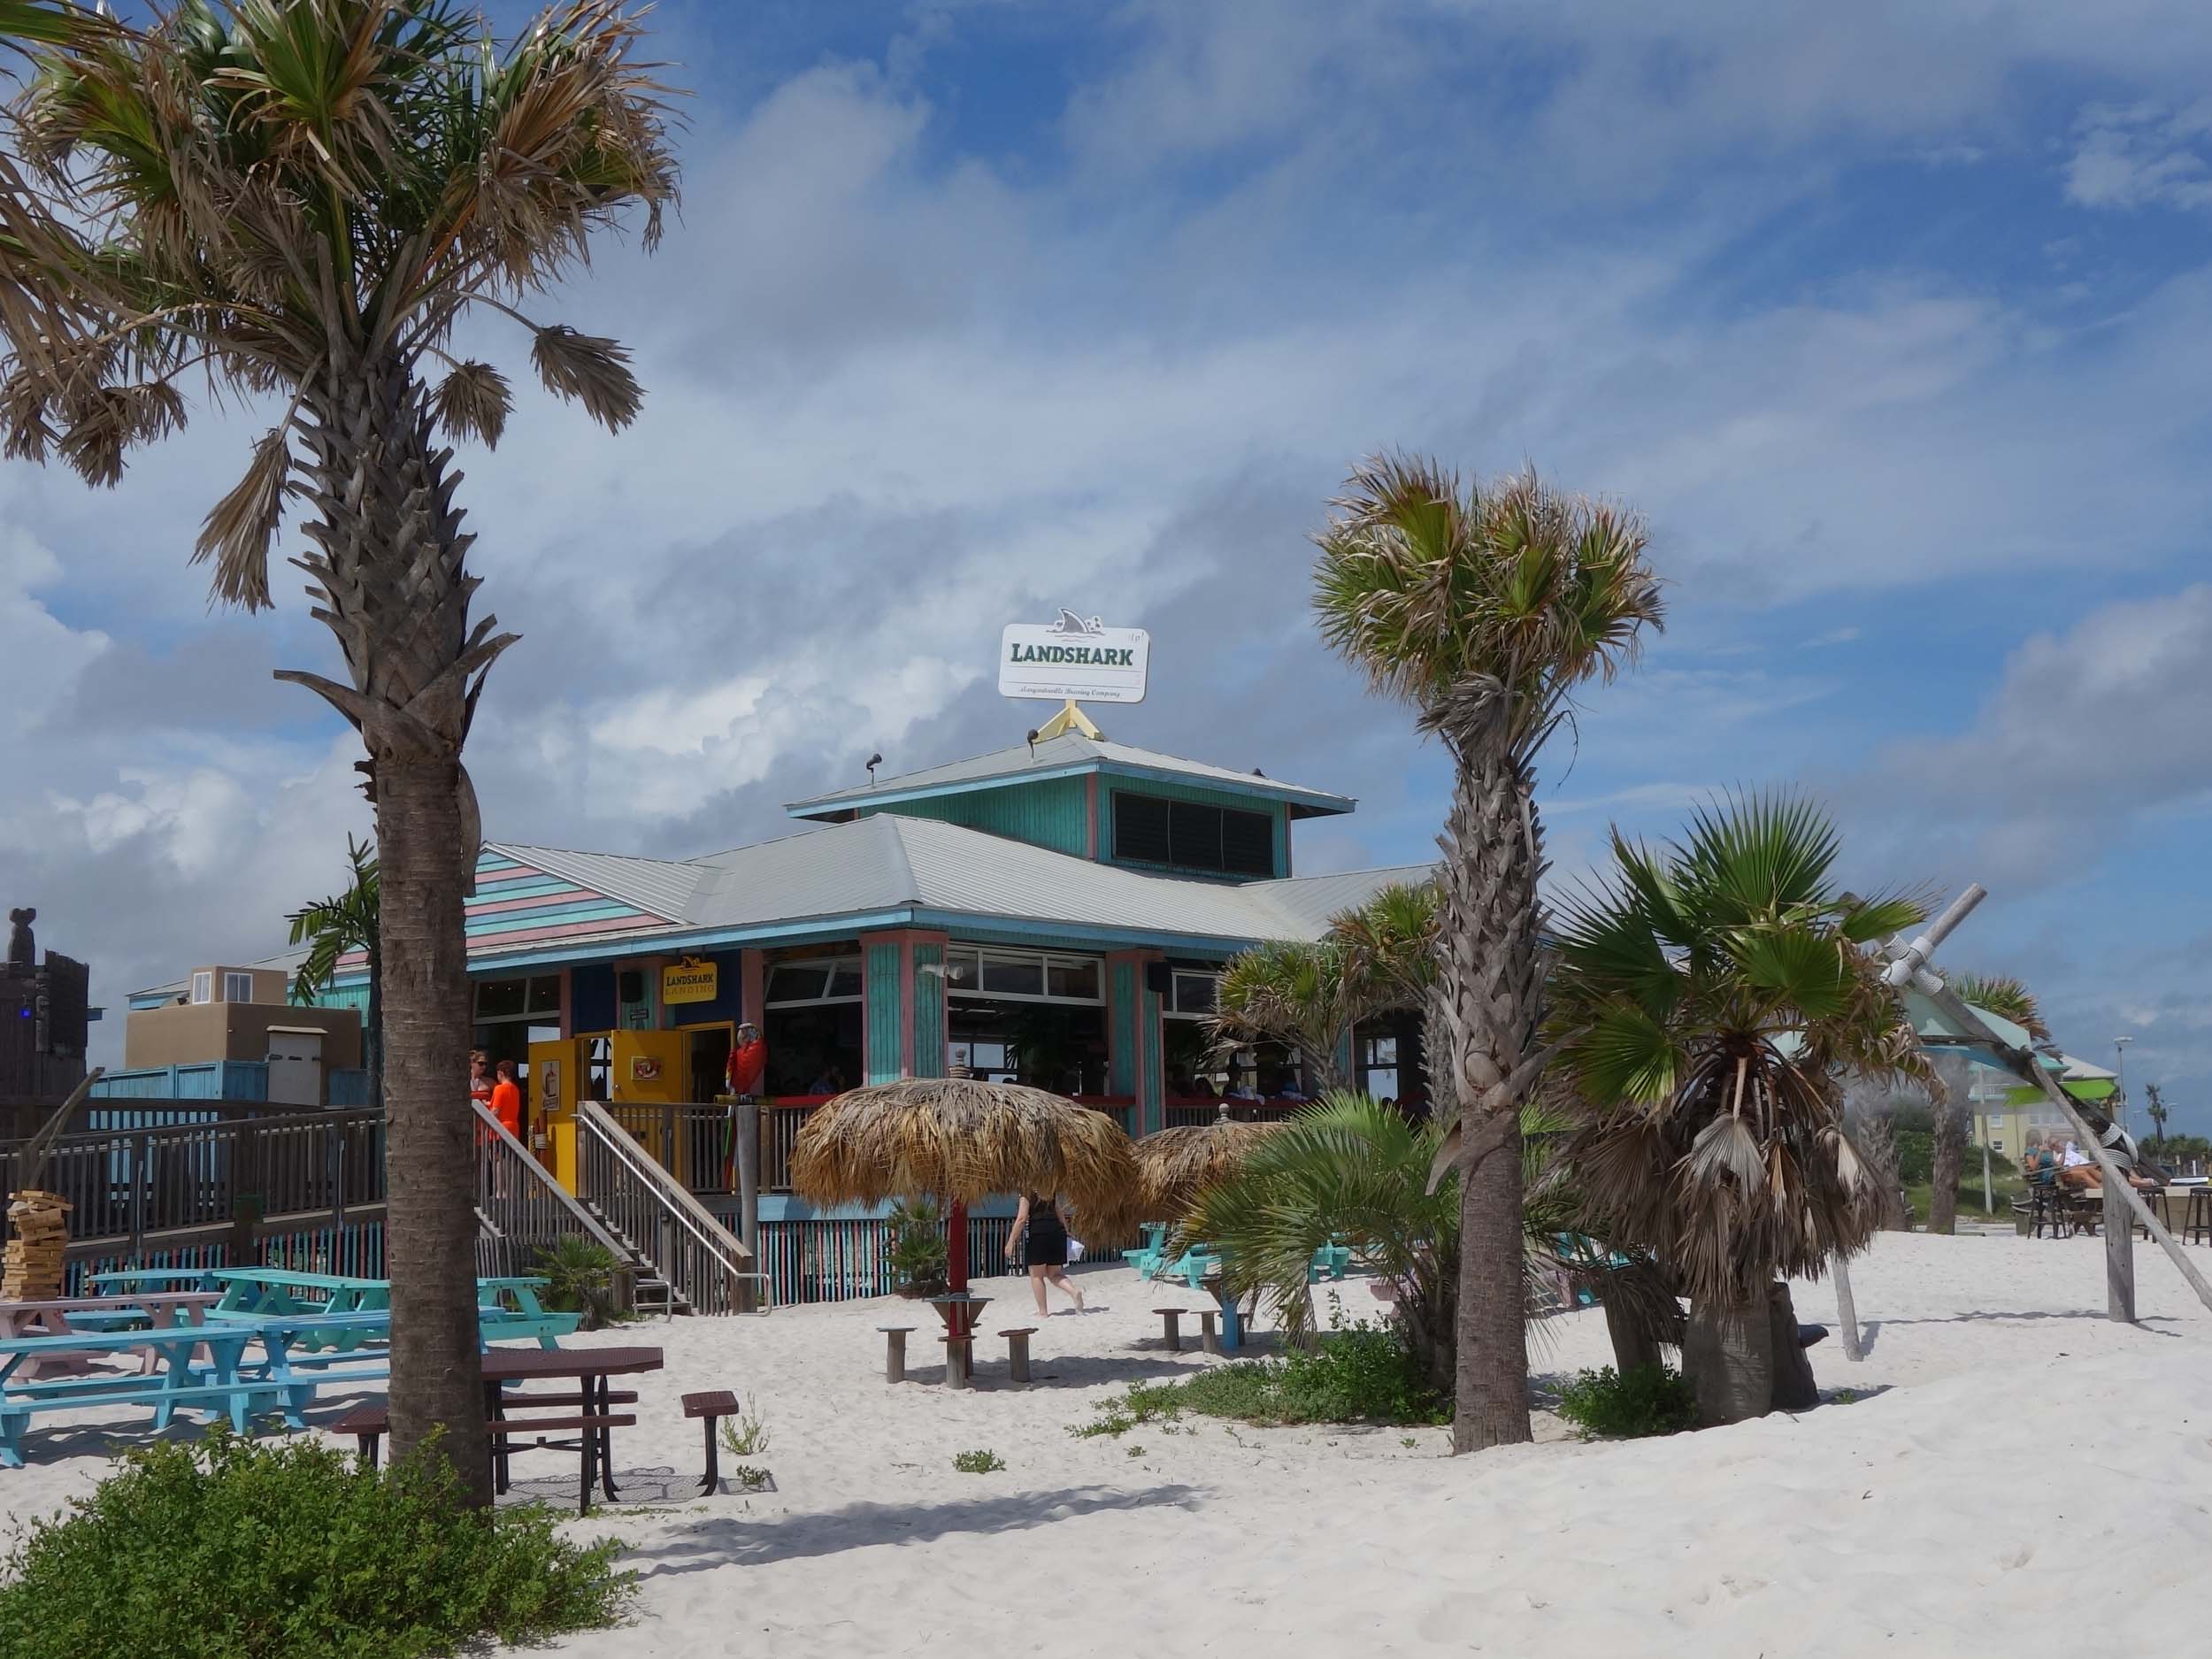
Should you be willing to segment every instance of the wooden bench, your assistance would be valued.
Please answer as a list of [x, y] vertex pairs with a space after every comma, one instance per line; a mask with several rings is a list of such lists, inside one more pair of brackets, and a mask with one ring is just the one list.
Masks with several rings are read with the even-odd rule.
[[896, 1384], [905, 1380], [906, 1354], [906, 1337], [917, 1327], [910, 1325], [878, 1326], [887, 1336], [885, 1378], [887, 1383]]
[[[490, 1419], [486, 1425], [494, 1468], [495, 1491], [503, 1492], [508, 1488], [507, 1462], [517, 1451], [541, 1447], [580, 1451], [579, 1515], [588, 1513], [595, 1448], [602, 1432], [636, 1425], [634, 1413], [518, 1418], [503, 1417]], [[389, 1432], [388, 1407], [380, 1404], [356, 1408], [330, 1425], [331, 1432], [355, 1436], [361, 1461], [371, 1470], [380, 1467], [380, 1438]], [[547, 1440], [548, 1432], [575, 1432], [575, 1440]]]
[[1029, 1338], [1035, 1333], [1036, 1327], [1016, 1327], [999, 1332], [1009, 1342], [1010, 1375], [1012, 1381], [1026, 1384], [1032, 1380], [1029, 1346]]
[[1184, 1313], [1191, 1310], [1182, 1308], [1156, 1308], [1153, 1311], [1164, 1318], [1164, 1343], [1168, 1351], [1180, 1352], [1179, 1321]]
[[681, 1395], [682, 1410], [687, 1419], [704, 1418], [704, 1473], [699, 1487], [703, 1495], [711, 1495], [719, 1486], [718, 1427], [720, 1418], [739, 1415], [740, 1406], [735, 1394], [729, 1391], [700, 1391]]

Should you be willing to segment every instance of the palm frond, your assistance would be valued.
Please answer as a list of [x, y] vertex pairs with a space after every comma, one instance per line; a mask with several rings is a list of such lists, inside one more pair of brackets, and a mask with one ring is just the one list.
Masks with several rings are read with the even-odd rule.
[[1950, 987], [1964, 1001], [2022, 1026], [2038, 1042], [2048, 1042], [2052, 1037], [2038, 1000], [2024, 981], [2015, 976], [1963, 973], [1954, 977]]
[[442, 430], [457, 440], [480, 439], [488, 449], [495, 449], [511, 409], [511, 396], [505, 378], [489, 364], [471, 359], [459, 364], [441, 381], [434, 399]]
[[629, 354], [619, 343], [609, 338], [587, 334], [559, 324], [537, 330], [531, 356], [545, 386], [565, 400], [580, 401], [590, 417], [612, 432], [630, 425], [641, 409], [642, 391], [628, 366]]
[[281, 519], [292, 460], [288, 434], [280, 426], [270, 430], [256, 443], [246, 474], [209, 511], [196, 542], [192, 563], [214, 560], [214, 593], [219, 599], [250, 611], [270, 607], [269, 558]]

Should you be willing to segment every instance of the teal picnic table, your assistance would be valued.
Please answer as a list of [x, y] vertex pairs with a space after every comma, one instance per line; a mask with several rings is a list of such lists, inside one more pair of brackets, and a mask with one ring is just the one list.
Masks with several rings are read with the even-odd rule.
[[[22, 1438], [35, 1413], [141, 1404], [153, 1408], [153, 1428], [165, 1429], [179, 1409], [201, 1408], [227, 1413], [234, 1430], [243, 1434], [258, 1400], [273, 1397], [272, 1382], [250, 1377], [243, 1357], [257, 1334], [249, 1328], [184, 1325], [152, 1330], [83, 1333], [0, 1339], [0, 1467], [22, 1467]], [[104, 1353], [154, 1355], [159, 1367], [154, 1374], [106, 1373], [82, 1378], [26, 1379], [27, 1364], [36, 1358]]]
[[[263, 1268], [215, 1270], [211, 1276], [223, 1290], [223, 1300], [209, 1313], [211, 1318], [228, 1322], [311, 1314], [345, 1316], [388, 1312], [391, 1302], [389, 1280]], [[540, 1294], [547, 1282], [542, 1278], [521, 1276], [479, 1279], [479, 1307], [488, 1340], [536, 1340], [541, 1348], [557, 1348], [557, 1338], [575, 1332], [582, 1316], [545, 1310]], [[315, 1328], [308, 1347], [349, 1351], [371, 1338], [372, 1327], [357, 1322]]]

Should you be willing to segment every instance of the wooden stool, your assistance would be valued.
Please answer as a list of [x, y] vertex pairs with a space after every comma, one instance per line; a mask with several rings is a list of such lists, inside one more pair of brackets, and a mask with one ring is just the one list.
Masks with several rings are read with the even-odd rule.
[[887, 1383], [895, 1384], [902, 1382], [905, 1379], [906, 1352], [906, 1338], [915, 1326], [884, 1326], [877, 1328], [887, 1334], [887, 1349], [885, 1377]]
[[972, 1337], [956, 1337], [948, 1335], [938, 1340], [946, 1347], [946, 1366], [944, 1384], [949, 1388], [968, 1388], [971, 1384], [972, 1349]]
[[2212, 1188], [2199, 1187], [2191, 1190], [2185, 1215], [2184, 1242], [2200, 1242], [2212, 1237]]
[[1164, 1318], [1164, 1344], [1169, 1351], [1179, 1351], [1179, 1319], [1186, 1310], [1179, 1308], [1156, 1308], [1153, 1311]]
[[1008, 1339], [1010, 1375], [1012, 1381], [1026, 1384], [1032, 1380], [1029, 1348], [1029, 1340], [1035, 1331], [1036, 1327], [1020, 1327], [1003, 1330], [998, 1333]]
[[1217, 1310], [1202, 1310], [1196, 1314], [1201, 1323], [1201, 1344], [1202, 1352], [1218, 1356], [1224, 1352], [1220, 1337], [1217, 1330]]
[[737, 1415], [740, 1409], [734, 1394], [727, 1391], [708, 1391], [686, 1394], [680, 1398], [685, 1418], [704, 1418], [704, 1473], [699, 1487], [703, 1495], [711, 1495], [719, 1486], [718, 1424], [722, 1417]]

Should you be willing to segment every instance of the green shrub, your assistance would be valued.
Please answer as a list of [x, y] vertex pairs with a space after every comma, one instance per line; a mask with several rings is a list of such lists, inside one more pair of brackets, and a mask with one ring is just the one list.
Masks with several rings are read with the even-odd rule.
[[1694, 1389], [1677, 1372], [1661, 1364], [1640, 1365], [1618, 1375], [1609, 1366], [1595, 1372], [1584, 1371], [1563, 1391], [1557, 1409], [1560, 1416], [1593, 1437], [1629, 1438], [1671, 1434], [1695, 1427], [1698, 1417]]
[[885, 1218], [893, 1240], [887, 1264], [896, 1293], [912, 1299], [939, 1294], [949, 1287], [949, 1248], [941, 1205], [933, 1197], [900, 1199], [891, 1206]]
[[975, 1474], [984, 1474], [1004, 1471], [1008, 1465], [995, 1453], [987, 1449], [977, 1449], [961, 1452], [952, 1460], [956, 1471]]
[[758, 1413], [752, 1396], [749, 1393], [743, 1409], [733, 1417], [725, 1418], [721, 1425], [719, 1436], [722, 1446], [733, 1455], [741, 1458], [764, 1455], [771, 1448], [771, 1437], [763, 1415]]
[[539, 1254], [536, 1271], [547, 1280], [541, 1294], [541, 1304], [549, 1310], [582, 1313], [582, 1328], [595, 1329], [623, 1321], [617, 1294], [617, 1277], [622, 1263], [606, 1246], [578, 1234], [564, 1234]]
[[1449, 1420], [1449, 1402], [1434, 1394], [1394, 1327], [1360, 1321], [1339, 1327], [1310, 1350], [1294, 1350], [1283, 1358], [1240, 1362], [1201, 1371], [1184, 1381], [1130, 1386], [1124, 1399], [1106, 1403], [1093, 1421], [1070, 1429], [1079, 1438], [1118, 1437], [1141, 1424], [1176, 1420], [1183, 1411], [1263, 1425], [1366, 1422], [1424, 1425]]
[[580, 1547], [557, 1536], [554, 1513], [534, 1506], [488, 1513], [465, 1509], [452, 1472], [436, 1457], [410, 1458], [382, 1473], [361, 1470], [351, 1456], [309, 1438], [254, 1443], [216, 1430], [197, 1444], [160, 1443], [129, 1454], [124, 1468], [61, 1517], [35, 1522], [0, 1564], [0, 1659], [79, 1659], [103, 1653], [152, 1659], [398, 1659], [447, 1652], [486, 1636], [516, 1643], [617, 1623], [631, 1594], [631, 1576], [615, 1571], [616, 1541]]

